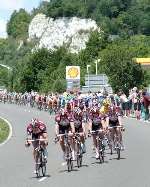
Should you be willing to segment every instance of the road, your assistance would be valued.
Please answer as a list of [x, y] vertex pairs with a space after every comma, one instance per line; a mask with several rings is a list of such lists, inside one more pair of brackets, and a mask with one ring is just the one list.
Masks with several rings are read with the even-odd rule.
[[[123, 123], [127, 129], [124, 133], [124, 141], [126, 149], [124, 152], [121, 152], [121, 160], [116, 160], [116, 155], [111, 155], [107, 153], [105, 156], [105, 164], [98, 164], [95, 159], [92, 150], [91, 138], [87, 140], [87, 153], [84, 157], [83, 167], [79, 169], [76, 166], [70, 174], [66, 170], [66, 166], [61, 166], [62, 156], [59, 146], [53, 143], [54, 133], [54, 117], [45, 112], [41, 112], [31, 108], [5, 104], [0, 103], [0, 116], [7, 119], [12, 124], [13, 130], [13, 134], [11, 139], [4, 146], [0, 147], [0, 187], [31, 187], [35, 186], [46, 187], [71, 187], [76, 187], [80, 186], [85, 187], [97, 186], [106, 187], [149, 187], [150, 185], [149, 161], [150, 155], [150, 124], [146, 123], [142, 123], [132, 119], [123, 119]], [[34, 167], [33, 168], [32, 149], [30, 148], [25, 148], [24, 143], [26, 135], [26, 124], [30, 121], [32, 117], [38, 117], [46, 123], [48, 127], [48, 132], [50, 141], [48, 150], [49, 154], [48, 167], [48, 174], [45, 178], [37, 179], [33, 173]]]

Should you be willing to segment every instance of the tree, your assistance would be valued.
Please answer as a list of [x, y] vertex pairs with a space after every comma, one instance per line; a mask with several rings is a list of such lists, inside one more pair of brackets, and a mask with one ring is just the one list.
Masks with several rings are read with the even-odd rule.
[[110, 84], [115, 92], [121, 89], [125, 91], [127, 94], [127, 91], [135, 86], [140, 86], [142, 83], [144, 79], [144, 75], [140, 65], [134, 62], [132, 58], [139, 57], [140, 57], [140, 49], [135, 45], [136, 41], [134, 44], [130, 45], [131, 40], [124, 41], [122, 40], [114, 43], [110, 45], [100, 53], [101, 59], [102, 59], [102, 63], [104, 70], [104, 72], [108, 75]]
[[57, 79], [53, 84], [53, 91], [60, 93], [63, 93], [66, 89], [66, 80], [65, 79], [63, 80], [59, 79], [61, 80]]
[[9, 79], [8, 74], [8, 70], [7, 69], [0, 66], [0, 86], [6, 86], [7, 88], [8, 84], [8, 77]]
[[16, 9], [12, 14], [10, 19], [7, 24], [7, 32], [8, 36], [10, 36], [17, 39], [22, 39], [27, 38], [28, 32], [28, 27], [31, 20], [31, 16], [23, 9], [20, 9], [17, 13]]

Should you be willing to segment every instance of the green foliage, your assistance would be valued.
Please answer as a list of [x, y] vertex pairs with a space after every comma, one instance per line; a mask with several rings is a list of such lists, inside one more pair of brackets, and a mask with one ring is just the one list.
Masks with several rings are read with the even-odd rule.
[[14, 11], [8, 23], [7, 24], [7, 32], [8, 36], [10, 36], [14, 38], [20, 39], [24, 39], [27, 38], [28, 31], [28, 27], [31, 20], [31, 16], [23, 9], [21, 9], [17, 12], [18, 11]]
[[7, 88], [8, 84], [8, 70], [7, 69], [0, 66], [0, 86], [6, 86]]
[[66, 89], [66, 80], [64, 79], [65, 80], [57, 79], [53, 84], [53, 91], [60, 93], [63, 93]]
[[95, 0], [91, 1], [91, 0], [53, 0], [48, 3], [46, 7], [46, 12], [47, 16], [55, 18], [62, 17], [70, 17], [75, 16], [83, 18], [91, 18], [95, 20], [100, 26], [104, 30], [112, 34], [118, 34], [124, 37], [130, 36], [134, 34], [140, 33], [142, 34], [149, 35], [150, 33], [150, 23], [149, 21], [150, 17], [150, 13], [149, 0]]
[[131, 88], [135, 86], [139, 86], [142, 84], [146, 77], [144, 77], [144, 73], [139, 64], [135, 63], [134, 60], [135, 57], [143, 57], [148, 55], [148, 43], [150, 42], [150, 38], [149, 37], [139, 36], [135, 36], [128, 40], [119, 40], [115, 42], [110, 45], [100, 53], [101, 59], [102, 57], [102, 64], [104, 71], [108, 76], [109, 77], [109, 81], [114, 91], [118, 91], [120, 88], [126, 92]]
[[37, 8], [33, 8], [32, 12], [31, 13], [32, 19], [36, 14], [41, 13], [46, 14], [48, 5], [49, 5], [49, 2], [45, 1], [41, 1], [39, 6]]
[[0, 119], [0, 143], [4, 142], [8, 137], [9, 136], [9, 132], [10, 130], [8, 125], [4, 120]]
[[143, 88], [149, 86], [150, 84], [150, 70], [146, 69], [148, 70], [145, 69], [143, 73], [144, 73], [144, 80], [142, 84], [142, 86]]
[[[121, 88], [125, 91], [134, 86], [147, 85], [150, 83], [150, 75], [148, 71], [143, 72], [140, 66], [133, 61], [135, 57], [150, 57], [150, 11], [149, 0], [78, 0], [52, 0], [49, 2], [42, 1], [37, 9], [34, 8], [30, 16], [23, 8], [18, 11], [14, 11], [7, 25], [8, 39], [0, 39], [0, 63], [8, 65], [13, 68], [13, 71], [8, 73], [7, 69], [1, 68], [0, 71], [0, 84], [6, 86], [11, 90], [22, 91], [29, 91], [33, 89], [37, 91], [44, 92], [55, 91], [60, 92], [64, 91], [66, 86], [65, 75], [65, 68], [69, 65], [79, 65], [81, 69], [81, 84], [84, 85], [84, 77], [86, 73], [86, 68], [87, 64], [91, 64], [90, 73], [95, 73], [95, 66], [94, 61], [98, 59], [102, 59], [98, 64], [98, 73], [105, 72], [109, 77], [110, 83], [115, 91]], [[36, 41], [27, 42], [28, 32], [28, 27], [31, 20], [37, 13], [44, 13], [48, 16], [55, 18], [66, 16], [67, 17], [77, 16], [77, 17], [94, 19], [104, 32], [98, 32], [96, 31], [91, 33], [86, 49], [81, 51], [79, 54], [70, 54], [65, 47], [61, 47], [54, 51], [50, 51], [46, 49], [39, 49], [38, 51], [34, 51]]]
[[[30, 91], [32, 89], [39, 91], [45, 92], [52, 91], [59, 91], [60, 89], [60, 92], [65, 89], [65, 69], [67, 65], [71, 65], [74, 61], [75, 57], [74, 55], [68, 53], [66, 49], [62, 47], [55, 51], [56, 52], [48, 51], [49, 50], [43, 48], [36, 51], [29, 56], [28, 61], [24, 64], [22, 64], [22, 71], [20, 72], [19, 79], [19, 84], [21, 89], [24, 90]], [[19, 65], [17, 69], [20, 69]]]

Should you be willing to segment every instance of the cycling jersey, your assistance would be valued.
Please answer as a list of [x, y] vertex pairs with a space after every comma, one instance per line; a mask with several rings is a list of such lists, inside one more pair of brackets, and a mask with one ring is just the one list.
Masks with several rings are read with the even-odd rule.
[[60, 134], [64, 134], [66, 130], [68, 132], [70, 130], [71, 126], [70, 127], [70, 122], [73, 122], [73, 120], [72, 116], [66, 113], [66, 114], [62, 116], [63, 115], [57, 115], [55, 118], [55, 120], [59, 126], [59, 132]]
[[82, 126], [83, 117], [82, 114], [77, 115], [77, 114], [74, 113], [74, 122], [75, 130], [76, 132], [80, 130], [80, 132], [83, 131]]
[[33, 128], [33, 125], [30, 123], [27, 127], [27, 133], [30, 135], [37, 135], [37, 136], [43, 133], [46, 133], [47, 129], [46, 131], [46, 126], [42, 121], [38, 121], [36, 125], [37, 126]]
[[111, 113], [108, 114], [109, 120], [109, 125], [111, 126], [115, 126], [119, 125], [119, 122], [118, 117], [122, 115], [121, 114], [116, 112], [115, 114]]
[[100, 113], [93, 113], [95, 114], [90, 114], [90, 118], [92, 123], [92, 130], [97, 130], [103, 127], [102, 126], [101, 120], [104, 118], [98, 114]]

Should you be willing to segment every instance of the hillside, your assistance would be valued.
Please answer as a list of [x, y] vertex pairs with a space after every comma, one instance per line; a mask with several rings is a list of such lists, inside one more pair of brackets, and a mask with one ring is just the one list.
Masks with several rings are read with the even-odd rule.
[[70, 52], [73, 53], [77, 53], [83, 49], [85, 49], [91, 32], [94, 31], [98, 30], [100, 33], [100, 30], [97, 25], [96, 22], [90, 19], [81, 19], [76, 17], [68, 18], [65, 17], [53, 20], [55, 19], [51, 18], [48, 18], [43, 14], [37, 14], [32, 20], [29, 26], [28, 32], [29, 34], [29, 40], [33, 40], [36, 38], [38, 41], [37, 48], [41, 48], [44, 47], [51, 50], [55, 50], [60, 47], [64, 45], [69, 48]]
[[86, 65], [91, 63], [90, 73], [95, 73], [95, 68], [94, 61], [99, 58], [102, 59], [98, 65], [98, 73], [103, 72], [108, 75], [110, 83], [115, 91], [121, 88], [127, 90], [134, 86], [145, 86], [150, 83], [150, 79], [148, 73], [143, 71], [139, 65], [134, 63], [132, 59], [136, 57], [150, 57], [150, 9], [149, 0], [90, 0], [52, 0], [49, 2], [43, 2], [35, 9], [30, 14], [23, 9], [18, 11], [14, 11], [7, 25], [8, 39], [0, 39], [0, 63], [10, 65], [14, 70], [8, 74], [2, 67], [0, 74], [6, 76], [5, 80], [1, 79], [1, 84], [5, 84], [10, 90], [14, 89], [18, 91], [33, 90], [48, 92], [49, 91], [57, 91], [62, 92], [65, 88], [65, 65], [79, 65], [81, 68], [81, 84], [84, 84], [84, 76], [86, 72]]

